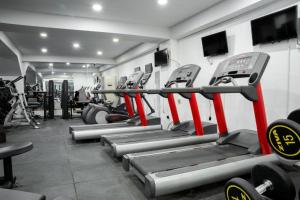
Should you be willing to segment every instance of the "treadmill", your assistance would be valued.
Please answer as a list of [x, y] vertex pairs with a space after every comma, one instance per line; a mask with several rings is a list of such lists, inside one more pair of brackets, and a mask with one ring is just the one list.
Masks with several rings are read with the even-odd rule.
[[[270, 58], [268, 54], [256, 52], [251, 52], [238, 55], [227, 59], [219, 64], [210, 82], [210, 86], [198, 88], [198, 92], [213, 95], [214, 104], [219, 101], [222, 102], [221, 94], [240, 94], [253, 103], [257, 129], [256, 131], [243, 129], [230, 132], [228, 131], [225, 117], [222, 107], [215, 109], [219, 130], [219, 138], [216, 142], [216, 145], [195, 145], [176, 148], [124, 155], [123, 160], [123, 166], [125, 170], [132, 170], [142, 182], [144, 182], [146, 195], [150, 197], [155, 197], [185, 190], [229, 179], [249, 173], [254, 166], [263, 162], [270, 162], [279, 163], [276, 155], [272, 154], [266, 138], [267, 127], [267, 123], [262, 90], [260, 81]], [[248, 84], [240, 87], [236, 81], [241, 78], [248, 79]], [[183, 89], [185, 93], [195, 92], [195, 89]], [[234, 86], [225, 86], [230, 83]], [[170, 88], [169, 92], [172, 92]]]
[[[153, 67], [148, 64], [145, 68], [145, 75], [143, 72], [139, 71], [134, 72], [127, 80], [126, 85], [127, 90], [109, 90], [93, 91], [93, 93], [100, 94], [105, 94], [114, 93], [124, 97], [125, 101], [126, 107], [131, 118], [125, 122], [109, 124], [103, 124], [91, 125], [80, 127], [70, 130], [72, 135], [73, 140], [77, 141], [82, 140], [96, 139], [100, 139], [103, 134], [123, 133], [141, 131], [146, 131], [161, 130], [162, 128], [159, 117], [151, 116], [154, 111], [150, 104], [144, 96], [140, 94], [131, 94], [125, 93], [133, 89], [137, 89], [137, 88], [142, 87], [147, 83], [150, 78], [153, 71]], [[133, 107], [131, 103], [131, 98], [135, 98], [136, 108], [139, 115], [134, 115], [134, 111]], [[146, 114], [143, 105], [143, 99], [151, 111], [147, 116]]]
[[[103, 135], [101, 139], [102, 144], [108, 144], [111, 148], [113, 156], [120, 157], [126, 154], [154, 150], [177, 147], [196, 144], [212, 142], [218, 139], [217, 128], [216, 124], [208, 122], [202, 122], [201, 119], [195, 93], [181, 93], [181, 88], [171, 88], [172, 91], [176, 90], [182, 97], [189, 100], [190, 107], [192, 112], [193, 120], [191, 121], [180, 122], [173, 94], [167, 92], [173, 85], [185, 83], [185, 88], [191, 88], [201, 69], [198, 65], [185, 65], [177, 69], [173, 72], [165, 85], [165, 89], [151, 90], [132, 90], [131, 93], [137, 93], [158, 94], [163, 97], [168, 99], [169, 105], [173, 120], [173, 127], [169, 130], [163, 130], [148, 132], [136, 132], [124, 134], [117, 134]], [[208, 99], [212, 98], [212, 95], [205, 95]]]

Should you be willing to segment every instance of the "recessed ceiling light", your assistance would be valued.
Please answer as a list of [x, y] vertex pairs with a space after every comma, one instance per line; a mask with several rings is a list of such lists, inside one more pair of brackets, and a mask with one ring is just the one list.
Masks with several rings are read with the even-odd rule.
[[53, 67], [53, 63], [49, 63], [49, 66], [52, 67]]
[[86, 65], [83, 65], [82, 68], [86, 68]]
[[68, 66], [71, 64], [68, 62], [65, 64]]
[[101, 51], [97, 51], [97, 55], [103, 55], [103, 52]]
[[103, 9], [101, 5], [99, 4], [93, 4], [92, 7], [93, 10], [97, 12], [99, 12]]
[[66, 73], [63, 74], [66, 75]]
[[51, 73], [52, 75], [56, 73], [54, 72], [53, 70]]
[[46, 53], [48, 52], [48, 49], [46, 48], [41, 48], [41, 52], [45, 54]]
[[74, 44], [73, 42], [73, 47], [76, 49], [80, 48], [80, 44], [76, 42]]
[[40, 35], [40, 37], [45, 38], [49, 37], [47, 36], [49, 35], [45, 32], [41, 32]]
[[163, 6], [167, 4], [168, 2], [168, 0], [159, 0], [157, 1], [159, 5]]
[[113, 42], [116, 43], [118, 43], [119, 42], [119, 38], [113, 38]]

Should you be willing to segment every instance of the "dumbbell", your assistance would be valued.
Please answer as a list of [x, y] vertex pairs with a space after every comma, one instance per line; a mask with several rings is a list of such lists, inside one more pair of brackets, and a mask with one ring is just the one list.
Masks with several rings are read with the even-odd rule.
[[291, 179], [287, 173], [282, 169], [276, 165], [269, 163], [261, 164], [256, 166], [252, 169], [252, 173], [253, 185], [244, 179], [238, 178], [231, 179], [225, 186], [225, 192], [226, 200], [295, 200], [296, 193], [295, 187]]
[[300, 110], [296, 110], [289, 115], [288, 119], [281, 119], [276, 121], [269, 125], [267, 132], [267, 139], [269, 144], [273, 151], [279, 158], [282, 164], [287, 165], [295, 166], [296, 167], [300, 167], [299, 163], [300, 159]]

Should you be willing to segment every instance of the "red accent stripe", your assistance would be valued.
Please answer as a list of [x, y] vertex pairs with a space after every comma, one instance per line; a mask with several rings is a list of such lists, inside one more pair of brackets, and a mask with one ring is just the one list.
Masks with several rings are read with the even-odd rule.
[[143, 105], [142, 98], [140, 94], [136, 94], [135, 99], [137, 107], [137, 110], [139, 114], [142, 126], [147, 126], [148, 124], [147, 119]]
[[204, 135], [204, 130], [202, 124], [202, 122], [199, 110], [197, 103], [196, 95], [194, 94], [195, 93], [191, 94], [191, 99], [189, 99], [189, 101], [192, 113], [194, 124], [196, 132], [197, 137], [198, 136], [200, 136]]
[[221, 95], [216, 93], [217, 94], [213, 94], [213, 100], [214, 108], [216, 116], [219, 132], [220, 137], [227, 134], [228, 132], [226, 120], [223, 107]]
[[266, 135], [267, 133], [267, 119], [265, 109], [263, 96], [262, 91], [261, 84], [259, 83], [256, 87], [256, 91], [258, 96], [258, 100], [253, 102], [254, 112], [256, 121], [257, 131], [258, 136], [260, 144], [261, 149], [261, 153], [264, 155], [273, 153], [272, 152], [271, 149], [267, 141]]
[[173, 121], [174, 126], [175, 125], [179, 123], [180, 123], [179, 116], [177, 110], [175, 101], [174, 96], [173, 94], [169, 94], [167, 95], [168, 97], [168, 101], [172, 117]]
[[124, 96], [126, 107], [129, 117], [133, 117], [134, 115], [134, 111], [132, 106], [130, 96], [129, 98], [128, 94], [124, 94]]

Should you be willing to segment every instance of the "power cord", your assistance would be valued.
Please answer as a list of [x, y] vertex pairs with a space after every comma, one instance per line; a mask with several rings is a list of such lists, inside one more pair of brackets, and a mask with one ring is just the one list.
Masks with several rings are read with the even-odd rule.
[[287, 104], [286, 111], [287, 109], [287, 114], [289, 113], [290, 101], [289, 103], [290, 99], [290, 83], [291, 67], [291, 43], [290, 41], [292, 40], [289, 40], [288, 43], [289, 47], [287, 48], [289, 48], [288, 51], [288, 71], [287, 76], [288, 74], [287, 81]]
[[207, 101], [209, 102], [209, 121], [213, 120], [212, 119], [212, 108], [211, 101]]

